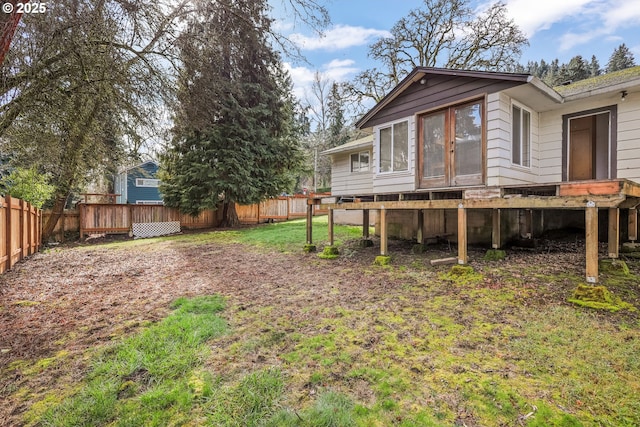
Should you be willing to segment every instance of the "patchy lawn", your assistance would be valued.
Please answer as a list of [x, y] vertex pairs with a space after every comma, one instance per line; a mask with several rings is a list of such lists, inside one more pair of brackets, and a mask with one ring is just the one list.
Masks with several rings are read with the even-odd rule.
[[[583, 279], [584, 250], [575, 238], [546, 252], [507, 251], [506, 261], [484, 261], [482, 250], [470, 250], [472, 271], [430, 266], [428, 259], [452, 256], [447, 246], [436, 247], [425, 254], [412, 254], [410, 242], [391, 242], [392, 265], [373, 266], [378, 248], [359, 248], [357, 227], [336, 227], [340, 257], [327, 261], [303, 252], [304, 220], [237, 230], [182, 235], [174, 237], [52, 249], [36, 255], [0, 278], [0, 425], [96, 425], [453, 426], [640, 426], [640, 326], [638, 312], [626, 309], [614, 313], [582, 307], [567, 302]], [[640, 263], [629, 259], [630, 276], [612, 272], [602, 281], [615, 296], [640, 308]], [[320, 250], [327, 231], [319, 217], [314, 231]]]

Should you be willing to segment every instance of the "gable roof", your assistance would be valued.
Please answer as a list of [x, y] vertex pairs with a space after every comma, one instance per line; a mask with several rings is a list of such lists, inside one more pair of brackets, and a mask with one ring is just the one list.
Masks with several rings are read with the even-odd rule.
[[372, 118], [381, 110], [388, 105], [400, 95], [415, 82], [420, 82], [425, 78], [432, 76], [464, 77], [471, 78], [485, 79], [506, 82], [512, 82], [517, 85], [529, 82], [532, 78], [532, 76], [525, 74], [497, 72], [463, 70], [429, 67], [417, 67], [410, 73], [379, 102], [368, 112], [360, 119], [356, 122], [355, 127], [360, 128]]
[[125, 173], [131, 170], [136, 169], [148, 164], [152, 164], [156, 166], [157, 167], [159, 167], [159, 163], [153, 160], [149, 160], [139, 164], [126, 168], [121, 169], [118, 173], [120, 174]]

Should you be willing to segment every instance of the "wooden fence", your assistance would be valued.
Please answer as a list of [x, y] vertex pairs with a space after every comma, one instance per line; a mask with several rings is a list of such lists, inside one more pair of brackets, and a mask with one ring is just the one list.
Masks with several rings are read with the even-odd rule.
[[42, 212], [30, 204], [22, 200], [7, 196], [0, 199], [0, 273], [10, 269], [13, 265], [22, 259], [39, 251], [41, 244], [42, 216]]
[[[308, 196], [283, 196], [265, 200], [259, 204], [249, 205], [236, 205], [236, 212], [241, 223], [246, 224], [252, 224], [259, 223], [271, 220], [286, 220], [306, 217]], [[326, 214], [328, 211], [314, 207], [314, 215]]]
[[[133, 223], [143, 223], [179, 221], [182, 229], [215, 228], [220, 222], [219, 211], [207, 210], [195, 217], [185, 214], [181, 214], [177, 209], [159, 205], [99, 204], [87, 203], [80, 203], [77, 210], [66, 211], [58, 222], [52, 236], [58, 241], [64, 240], [64, 233], [79, 233], [81, 239], [90, 234], [129, 234]], [[241, 222], [245, 224], [253, 224], [273, 220], [284, 220], [305, 217], [308, 197], [304, 196], [289, 196], [269, 199], [259, 204], [249, 205], [236, 205], [236, 211]], [[314, 207], [314, 216], [327, 213]], [[45, 220], [49, 217], [50, 212], [44, 212], [43, 216]]]
[[143, 223], [179, 221], [182, 228], [190, 229], [215, 227], [219, 222], [216, 211], [208, 210], [195, 217], [185, 214], [181, 214], [177, 208], [172, 208], [160, 205], [99, 204], [79, 204], [79, 231], [81, 240], [86, 234], [127, 234], [131, 229], [133, 223]]
[[[49, 239], [61, 242], [65, 241], [69, 234], [75, 234], [76, 238], [79, 231], [79, 214], [78, 210], [65, 210], [58, 221]], [[46, 224], [51, 215], [51, 211], [42, 211], [42, 225]]]

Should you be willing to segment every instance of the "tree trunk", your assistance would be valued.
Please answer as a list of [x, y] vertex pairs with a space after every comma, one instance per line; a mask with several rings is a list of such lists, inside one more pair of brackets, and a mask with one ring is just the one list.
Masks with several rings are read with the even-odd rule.
[[42, 240], [43, 242], [47, 241], [52, 234], [55, 228], [58, 221], [63, 214], [65, 205], [68, 198], [68, 194], [63, 195], [58, 195], [55, 199], [52, 210], [51, 214], [43, 227], [42, 234]]
[[235, 202], [223, 201], [223, 216], [222, 221], [220, 225], [222, 227], [228, 227], [232, 228], [238, 226], [240, 223], [235, 207]]

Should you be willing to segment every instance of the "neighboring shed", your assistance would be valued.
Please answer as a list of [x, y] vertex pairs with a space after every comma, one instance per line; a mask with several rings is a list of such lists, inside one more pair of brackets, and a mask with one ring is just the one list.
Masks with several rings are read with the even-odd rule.
[[158, 188], [160, 181], [157, 177], [157, 173], [159, 165], [153, 161], [148, 161], [143, 163], [121, 171], [115, 178], [114, 186], [115, 188], [115, 193], [120, 194], [117, 198], [116, 202], [120, 204], [144, 204], [163, 205], [163, 200]]

